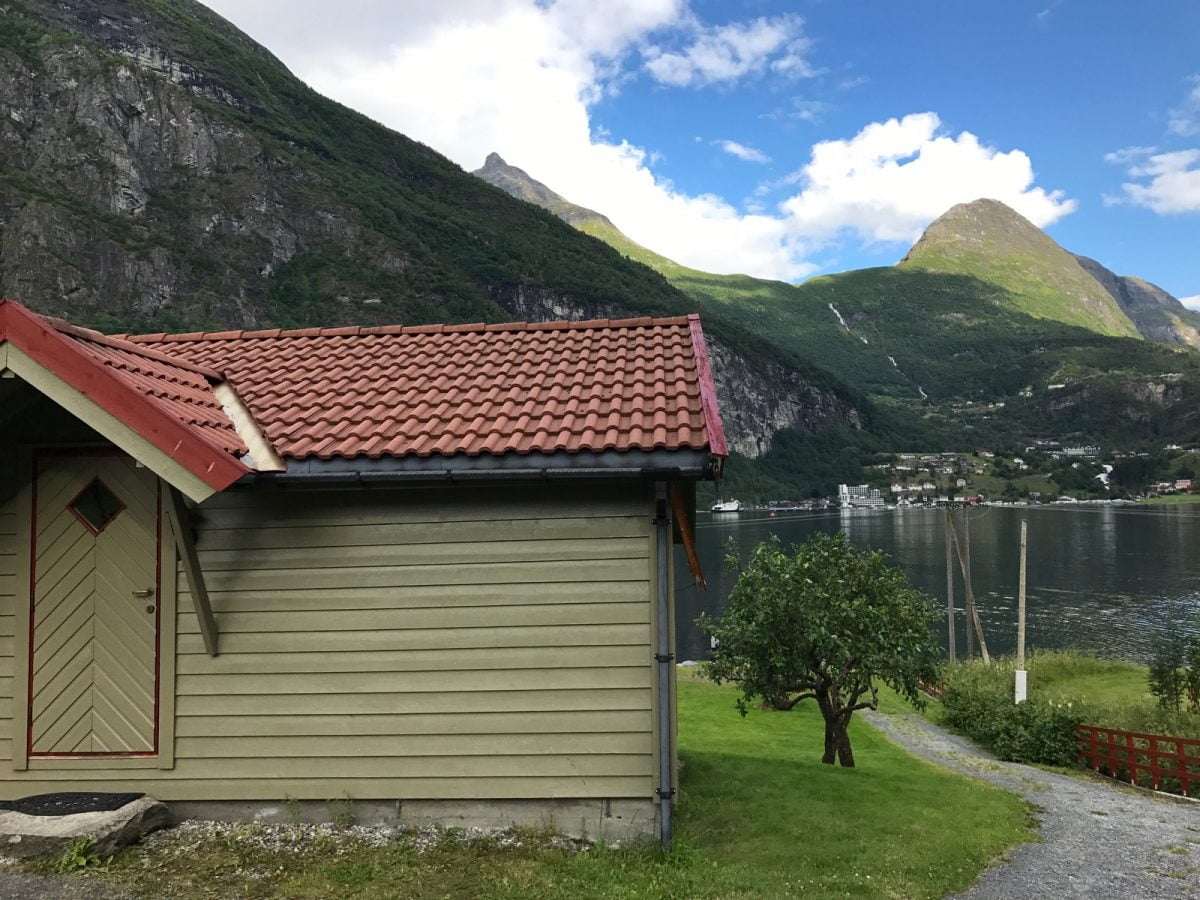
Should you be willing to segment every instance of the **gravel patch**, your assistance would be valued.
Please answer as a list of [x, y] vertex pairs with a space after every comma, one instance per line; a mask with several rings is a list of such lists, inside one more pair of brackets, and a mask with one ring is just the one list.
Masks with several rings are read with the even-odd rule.
[[213, 821], [190, 820], [147, 836], [140, 845], [147, 854], [155, 856], [190, 854], [215, 840], [236, 840], [239, 844], [272, 853], [301, 851], [316, 848], [335, 856], [344, 855], [358, 848], [403, 845], [422, 853], [448, 840], [467, 845], [484, 845], [497, 848], [518, 848], [532, 844], [538, 847], [575, 851], [587, 850], [592, 846], [590, 842], [555, 834], [528, 834], [509, 828], [468, 827], [451, 829], [429, 826], [354, 825], [340, 828], [329, 824], [307, 824], [233, 823]]
[[[351, 858], [363, 849], [402, 846], [423, 854], [445, 843], [501, 849], [528, 847], [586, 853], [594, 847], [590, 841], [549, 833], [493, 828], [398, 827], [389, 825], [336, 827], [326, 824], [233, 823], [208, 821], [187, 821], [146, 836], [132, 850], [140, 865], [148, 869], [171, 868], [174, 860], [189, 861], [215, 844], [234, 842], [241, 848], [262, 852], [262, 867], [270, 864], [271, 856], [318, 853], [324, 859]], [[101, 884], [97, 875], [40, 875], [20, 873], [0, 864], [0, 897], [4, 900], [127, 900], [127, 895]], [[251, 861], [242, 874], [254, 879], [269, 878], [275, 868], [263, 869]]]
[[7, 900], [127, 900], [127, 895], [112, 892], [90, 880], [77, 877], [30, 875], [9, 872], [0, 866], [0, 896]]
[[1007, 900], [1019, 897], [1057, 897], [1200, 898], [1200, 804], [1160, 797], [1097, 780], [1061, 775], [1025, 765], [1000, 761], [965, 738], [950, 734], [916, 715], [867, 713], [867, 721], [898, 744], [925, 759], [1017, 793], [1036, 808], [1040, 842], [1020, 846], [1005, 861], [988, 870], [970, 890], [958, 896], [980, 900]]

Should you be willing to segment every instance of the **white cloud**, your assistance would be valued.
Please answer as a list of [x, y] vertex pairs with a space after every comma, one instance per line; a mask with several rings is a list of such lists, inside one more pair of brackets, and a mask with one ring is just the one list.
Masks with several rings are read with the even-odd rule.
[[1177, 135], [1188, 136], [1200, 134], [1200, 75], [1194, 75], [1189, 80], [1192, 86], [1190, 91], [1180, 105], [1170, 110], [1168, 122], [1168, 131]]
[[724, 152], [744, 161], [763, 164], [770, 162], [770, 157], [758, 149], [730, 140], [722, 140], [717, 143]]
[[[714, 194], [688, 195], [653, 171], [654, 151], [599, 133], [591, 121], [591, 106], [637, 62], [638, 49], [666, 32], [683, 36], [696, 46], [715, 32], [700, 30], [683, 0], [556, 0], [497, 0], [460, 16], [433, 9], [456, 4], [409, 4], [419, 23], [394, 29], [386, 51], [325, 50], [315, 43], [295, 43], [277, 48], [289, 65], [317, 89], [440, 151], [467, 169], [475, 169], [493, 149], [575, 203], [602, 211], [634, 240], [683, 263], [721, 272], [748, 272], [784, 279], [802, 278], [816, 269], [779, 217], [744, 213]], [[762, 26], [730, 26], [719, 34], [745, 37], [732, 58], [750, 74], [777, 64], [784, 69], [789, 41], [756, 42]], [[214, 0], [219, 10], [237, 20], [245, 11], [290, 16], [290, 0]], [[693, 58], [701, 79], [732, 76], [705, 56], [698, 51]], [[318, 32], [332, 13], [314, 8], [307, 25]], [[272, 16], [264, 15], [254, 36], [271, 43]], [[750, 50], [775, 47], [767, 64]], [[390, 4], [376, 0], [381, 12]]]
[[1035, 20], [1038, 25], [1046, 28], [1050, 23], [1051, 18], [1058, 7], [1062, 4], [1063, 0], [1051, 0], [1048, 6], [1035, 14]]
[[848, 227], [870, 241], [904, 241], [953, 203], [987, 195], [1006, 201], [1043, 225], [1074, 208], [1058, 194], [1032, 187], [1033, 169], [1025, 153], [992, 151], [971, 135], [942, 136], [936, 114], [927, 114], [869, 126], [851, 140], [817, 144], [811, 160], [786, 187], [802, 186], [781, 208], [759, 195], [743, 209], [714, 194], [687, 194], [658, 173], [656, 148], [637, 146], [601, 130], [592, 119], [593, 106], [668, 53], [682, 61], [659, 65], [660, 84], [729, 85], [732, 79], [813, 74], [800, 18], [791, 16], [709, 27], [699, 22], [684, 0], [469, 0], [435, 4], [420, 0], [255, 0], [207, 0], [263, 42], [316, 89], [436, 149], [469, 170], [493, 150], [574, 202], [604, 212], [632, 239], [682, 263], [713, 272], [741, 272], [793, 281], [817, 270], [811, 255]]
[[816, 73], [806, 58], [811, 43], [803, 34], [803, 19], [794, 14], [775, 17], [763, 17], [747, 22], [711, 27], [696, 26], [687, 46], [672, 51], [654, 42], [644, 47], [645, 68], [655, 80], [670, 86], [701, 86], [732, 81], [770, 71], [798, 77], [810, 77]]
[[1149, 156], [1157, 151], [1157, 147], [1151, 146], [1129, 146], [1109, 153], [1104, 156], [1105, 162], [1112, 164], [1125, 165], [1143, 157]]
[[1196, 311], [1200, 311], [1200, 294], [1196, 295], [1179, 298], [1181, 303], [1188, 308]]
[[911, 241], [927, 223], [954, 204], [985, 197], [1003, 201], [1039, 226], [1045, 226], [1074, 211], [1078, 204], [1061, 193], [1033, 186], [1034, 173], [1029, 156], [1019, 150], [1004, 152], [982, 144], [975, 135], [964, 131], [955, 136], [944, 133], [936, 113], [920, 113], [869, 125], [851, 139], [824, 141], [813, 146], [811, 161], [793, 176], [803, 190], [783, 203], [791, 228], [811, 239], [849, 230], [868, 242]]
[[1161, 215], [1181, 214], [1200, 211], [1200, 148], [1151, 155], [1146, 153], [1121, 158], [1120, 152], [1106, 156], [1107, 161], [1128, 164], [1127, 175], [1136, 180], [1122, 184], [1122, 195], [1104, 197], [1106, 205], [1126, 203], [1147, 208]]
[[782, 122], [793, 121], [800, 121], [810, 123], [818, 123], [828, 112], [834, 108], [832, 104], [826, 101], [793, 97], [787, 105], [762, 115], [761, 118]]

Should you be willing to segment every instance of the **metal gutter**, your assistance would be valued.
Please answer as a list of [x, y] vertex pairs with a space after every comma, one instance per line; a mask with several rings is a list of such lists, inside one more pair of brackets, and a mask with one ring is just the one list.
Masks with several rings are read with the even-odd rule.
[[238, 481], [242, 486], [333, 485], [360, 486], [389, 484], [478, 482], [483, 481], [551, 481], [581, 479], [701, 479], [713, 477], [718, 459], [704, 451], [657, 451], [587, 453], [567, 453], [464, 457], [425, 457], [288, 460], [285, 472], [253, 472]]
[[671, 676], [674, 657], [671, 651], [669, 575], [668, 569], [671, 523], [668, 515], [667, 484], [660, 480], [655, 486], [656, 566], [656, 593], [657, 601], [655, 661], [658, 665], [658, 728], [659, 786], [656, 791], [660, 807], [659, 824], [661, 845], [665, 849], [670, 846], [672, 835], [671, 813], [674, 791], [672, 773], [672, 729]]

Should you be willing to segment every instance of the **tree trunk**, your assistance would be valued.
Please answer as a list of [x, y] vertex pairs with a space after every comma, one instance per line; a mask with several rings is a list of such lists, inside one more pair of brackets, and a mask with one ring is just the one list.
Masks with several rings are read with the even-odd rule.
[[838, 758], [839, 762], [842, 767], [854, 767], [855, 763], [848, 731], [848, 718], [846, 722], [841, 723], [841, 732], [839, 742], [837, 746]]
[[822, 763], [833, 765], [836, 759], [842, 767], [855, 767], [852, 748], [848, 732], [848, 718], [831, 709], [825, 720], [825, 748]]
[[826, 718], [825, 727], [825, 742], [824, 753], [821, 762], [830, 765], [834, 764], [837, 752], [837, 738], [834, 729], [834, 723], [830, 720]]
[[825, 745], [822, 763], [832, 765], [835, 761], [838, 743], [836, 729], [837, 715], [827, 690], [817, 689], [815, 693], [817, 702], [825, 722]]

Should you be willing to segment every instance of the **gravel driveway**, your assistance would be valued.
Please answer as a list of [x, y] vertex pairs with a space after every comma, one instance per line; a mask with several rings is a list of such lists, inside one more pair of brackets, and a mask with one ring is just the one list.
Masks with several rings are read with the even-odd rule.
[[867, 721], [901, 746], [926, 759], [1015, 792], [1038, 808], [1040, 842], [1020, 846], [1006, 861], [988, 870], [974, 887], [960, 896], [966, 898], [1025, 898], [1031, 897], [1200, 898], [1200, 803], [1167, 799], [1100, 781], [1055, 774], [1020, 764], [1001, 762], [967, 740], [948, 733], [916, 715], [867, 713]]

